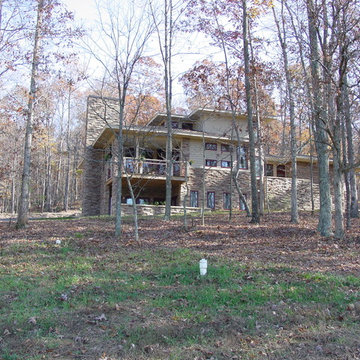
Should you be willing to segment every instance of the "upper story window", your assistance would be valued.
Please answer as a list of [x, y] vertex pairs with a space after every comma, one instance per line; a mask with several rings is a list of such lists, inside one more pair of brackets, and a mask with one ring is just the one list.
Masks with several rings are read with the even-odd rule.
[[217, 160], [210, 159], [206, 159], [205, 164], [207, 166], [212, 167], [216, 167], [217, 165]]
[[274, 176], [274, 168], [273, 164], [266, 164], [265, 167], [265, 176]]
[[230, 152], [230, 145], [228, 144], [221, 144], [221, 152]]
[[248, 169], [247, 152], [247, 150], [245, 146], [241, 146], [237, 148], [238, 154], [239, 168], [242, 169]]
[[182, 129], [189, 130], [193, 130], [193, 124], [191, 123], [182, 123]]
[[173, 129], [178, 129], [179, 127], [179, 123], [176, 121], [172, 121], [172, 123], [171, 124]]
[[110, 161], [112, 158], [112, 145], [110, 145], [105, 151], [104, 160], [106, 161]]
[[277, 165], [277, 177], [284, 177], [286, 176], [285, 165]]
[[215, 143], [205, 143], [205, 150], [211, 150], [216, 151], [217, 149], [217, 144]]

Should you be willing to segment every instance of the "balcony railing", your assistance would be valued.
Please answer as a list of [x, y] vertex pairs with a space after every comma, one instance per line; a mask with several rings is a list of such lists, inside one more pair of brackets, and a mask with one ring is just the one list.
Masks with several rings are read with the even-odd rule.
[[[159, 176], [166, 176], [166, 160], [150, 159], [142, 159], [128, 158], [124, 158], [124, 168], [128, 174], [134, 174], [150, 175]], [[182, 177], [185, 176], [185, 169], [186, 163], [181, 161], [174, 161], [173, 163], [171, 176], [178, 176]]]

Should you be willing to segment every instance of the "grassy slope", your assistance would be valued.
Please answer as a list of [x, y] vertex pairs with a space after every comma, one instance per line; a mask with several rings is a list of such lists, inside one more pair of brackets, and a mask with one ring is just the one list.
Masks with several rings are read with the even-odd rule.
[[[153, 246], [137, 246], [129, 242], [124, 246], [110, 236], [112, 223], [104, 219], [75, 221], [45, 221], [34, 223], [32, 231], [20, 233], [12, 230], [2, 237], [0, 277], [0, 356], [4, 359], [150, 359], [265, 359], [356, 359], [360, 357], [360, 307], [359, 298], [360, 280], [356, 272], [337, 272], [305, 270], [294, 262], [287, 243], [283, 250], [288, 251], [288, 261], [277, 261], [276, 256], [280, 249], [276, 247], [271, 261], [261, 261], [261, 256], [244, 262], [228, 254], [208, 252], [209, 270], [207, 277], [199, 278], [198, 261], [204, 254], [203, 249], [165, 246], [153, 239]], [[179, 232], [177, 223], [166, 224], [169, 237]], [[194, 229], [193, 236], [197, 235], [203, 240], [205, 230]], [[145, 236], [150, 237], [145, 223], [141, 225]], [[358, 255], [358, 247], [354, 247], [352, 256]], [[63, 242], [58, 246], [54, 241], [60, 237]]]

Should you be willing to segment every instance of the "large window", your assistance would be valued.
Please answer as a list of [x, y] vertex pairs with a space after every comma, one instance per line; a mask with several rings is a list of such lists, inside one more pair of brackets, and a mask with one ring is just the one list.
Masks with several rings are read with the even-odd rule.
[[[149, 204], [150, 203], [150, 199], [148, 198], [136, 198], [136, 204], [143, 205]], [[133, 205], [133, 201], [131, 197], [126, 197], [125, 202], [128, 205]]]
[[205, 143], [205, 150], [209, 150], [216, 151], [217, 149], [217, 144], [215, 143]]
[[217, 165], [217, 160], [210, 159], [206, 159], [205, 161], [205, 165], [211, 167], [216, 167]]
[[248, 168], [247, 150], [245, 146], [242, 146], [237, 148], [239, 161], [239, 168], [242, 169], [248, 169]]
[[207, 192], [207, 207], [213, 209], [215, 209], [215, 192], [209, 191], [211, 192]]
[[231, 161], [226, 160], [222, 160], [221, 163], [221, 167], [224, 168], [231, 168]]
[[277, 177], [284, 177], [286, 176], [285, 165], [277, 165]]
[[190, 206], [193, 207], [198, 207], [198, 191], [190, 191]]
[[229, 210], [231, 207], [231, 194], [229, 193], [223, 193], [223, 208], [227, 210]]

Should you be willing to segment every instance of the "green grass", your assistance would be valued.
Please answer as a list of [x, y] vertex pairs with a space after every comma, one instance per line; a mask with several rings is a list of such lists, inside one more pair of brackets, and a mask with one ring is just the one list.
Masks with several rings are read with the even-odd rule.
[[[300, 272], [289, 267], [273, 264], [263, 265], [257, 264], [250, 269], [236, 262], [214, 257], [208, 258], [208, 275], [200, 278], [198, 266], [201, 254], [186, 249], [170, 250], [143, 250], [98, 252], [90, 253], [78, 246], [75, 241], [69, 240], [59, 246], [51, 243], [19, 244], [7, 247], [1, 251], [0, 288], [0, 335], [9, 330], [11, 335], [4, 335], [0, 355], [2, 359], [34, 359], [41, 353], [50, 360], [52, 351], [65, 346], [57, 334], [65, 334], [65, 339], [70, 340], [85, 330], [79, 330], [79, 326], [93, 329], [94, 325], [87, 325], [87, 317], [104, 313], [111, 319], [111, 331], [107, 321], [101, 333], [94, 334], [104, 345], [125, 340], [124, 348], [126, 352], [138, 351], [148, 344], [156, 344], [171, 349], [171, 358], [181, 358], [181, 349], [197, 345], [210, 346], [216, 354], [215, 343], [218, 337], [225, 337], [230, 328], [247, 332], [247, 336], [266, 334], [269, 342], [276, 326], [291, 327], [301, 325], [315, 329], [325, 324], [338, 327], [339, 317], [349, 304], [359, 300], [360, 279], [353, 276]], [[26, 339], [35, 343], [31, 350], [26, 346], [18, 345], [16, 354], [8, 350], [15, 344], [26, 344]], [[356, 320], [348, 316], [341, 324], [355, 330]], [[74, 239], [83, 239], [83, 233], [74, 233]], [[30, 318], [36, 318], [36, 324], [29, 322]], [[124, 312], [116, 310], [117, 306], [123, 307]], [[68, 297], [66, 301], [62, 300], [63, 293]], [[330, 309], [330, 315], [326, 315], [325, 309]], [[45, 350], [38, 344], [47, 344]], [[131, 344], [137, 344], [134, 351]]]

